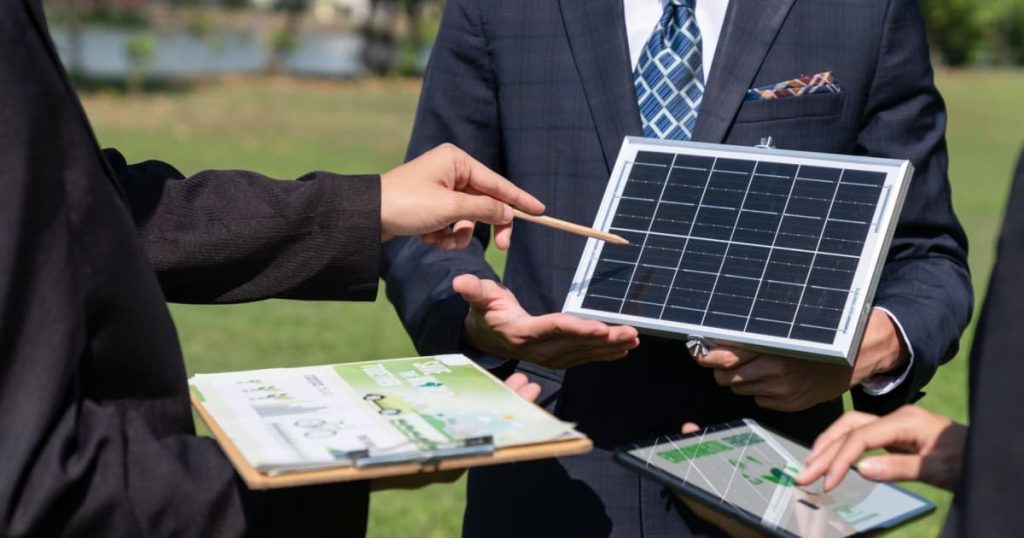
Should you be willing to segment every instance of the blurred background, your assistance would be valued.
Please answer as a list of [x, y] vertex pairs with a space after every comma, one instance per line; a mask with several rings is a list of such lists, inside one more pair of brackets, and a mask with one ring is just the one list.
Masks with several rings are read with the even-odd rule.
[[[248, 168], [279, 178], [292, 178], [314, 168], [343, 173], [380, 172], [401, 163], [411, 126], [423, 73], [443, 6], [443, 0], [44, 0], [54, 38], [102, 144], [119, 148], [131, 162], [158, 157], [188, 174], [207, 168]], [[1011, 173], [1024, 138], [1024, 70], [1024, 0], [921, 0], [929, 26], [937, 82], [949, 108], [950, 171], [955, 207], [971, 239], [970, 258], [978, 300], [984, 295]], [[172, 306], [185, 352], [189, 373], [326, 363], [412, 355], [415, 351], [382, 292], [375, 304], [272, 302], [218, 307]], [[460, 535], [464, 481], [411, 492], [375, 493], [371, 505], [370, 537], [408, 536], [445, 537]], [[973, 323], [964, 336], [959, 356], [939, 371], [921, 404], [961, 421], [966, 421], [967, 353], [973, 334]], [[899, 536], [935, 536], [941, 526], [950, 495], [917, 485], [910, 487], [941, 505], [941, 512], [892, 534]], [[505, 258], [492, 250], [488, 258], [500, 272]], [[345, 507], [338, 506], [338, 517], [345, 517]]]

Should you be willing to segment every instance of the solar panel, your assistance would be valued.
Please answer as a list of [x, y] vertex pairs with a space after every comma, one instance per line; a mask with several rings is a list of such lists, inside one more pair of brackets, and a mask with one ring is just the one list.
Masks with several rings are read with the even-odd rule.
[[563, 311], [587, 318], [635, 326], [642, 331], [672, 337], [724, 341], [765, 352], [853, 364], [881, 270], [913, 169], [909, 161], [626, 137], [593, 226], [628, 238], [628, 247], [588, 240]]

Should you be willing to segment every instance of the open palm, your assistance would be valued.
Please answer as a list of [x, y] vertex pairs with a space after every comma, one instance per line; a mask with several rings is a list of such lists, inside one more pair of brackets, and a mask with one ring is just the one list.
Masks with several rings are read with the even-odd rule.
[[505, 358], [523, 360], [551, 368], [562, 369], [594, 361], [610, 361], [624, 357], [640, 343], [636, 328], [625, 326], [610, 326], [597, 321], [587, 320], [560, 313], [534, 316], [524, 310], [510, 290], [493, 281], [480, 279], [473, 275], [461, 275], [454, 280], [453, 287], [471, 306], [465, 325], [465, 338], [468, 344], [483, 352]]

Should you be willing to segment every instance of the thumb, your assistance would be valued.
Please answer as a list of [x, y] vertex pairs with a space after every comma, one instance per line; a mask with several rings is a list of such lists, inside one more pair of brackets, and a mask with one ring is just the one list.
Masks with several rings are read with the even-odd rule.
[[465, 274], [455, 277], [452, 284], [455, 292], [460, 294], [470, 307], [476, 310], [486, 310], [491, 302], [501, 297], [502, 288], [495, 282], [488, 280], [483, 280], [476, 276], [471, 274]]
[[890, 454], [886, 455], [870, 457], [860, 461], [856, 466], [861, 475], [868, 479], [875, 481], [901, 481], [920, 480], [922, 457], [918, 455], [902, 454]]
[[486, 195], [475, 195], [458, 192], [454, 192], [455, 200], [455, 211], [454, 220], [470, 220], [479, 221], [494, 225], [507, 224], [512, 221], [513, 215], [511, 208], [507, 205]]

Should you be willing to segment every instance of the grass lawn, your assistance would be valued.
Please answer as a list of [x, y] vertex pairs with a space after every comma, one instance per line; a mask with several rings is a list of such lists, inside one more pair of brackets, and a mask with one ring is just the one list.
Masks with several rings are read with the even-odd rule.
[[[173, 163], [186, 174], [209, 168], [243, 168], [257, 170], [274, 177], [289, 178], [315, 168], [350, 173], [382, 171], [400, 162], [409, 133], [419, 85], [406, 81], [299, 82], [285, 80], [231, 81], [198, 86], [184, 93], [131, 96], [95, 93], [83, 100], [102, 144], [119, 148], [130, 161], [157, 158]], [[276, 366], [291, 366], [410, 355], [414, 349], [382, 293], [374, 304], [306, 303], [279, 301], [220, 307], [172, 306], [190, 373]], [[955, 206], [971, 238], [971, 260], [978, 297], [982, 294], [991, 264], [996, 235], [1014, 159], [1023, 139], [1024, 112], [1016, 101], [1024, 92], [1024, 72], [957, 72], [941, 74], [939, 81], [950, 111], [949, 139]], [[461, 528], [463, 482], [410, 492], [374, 493], [369, 536], [456, 536]], [[940, 371], [921, 404], [962, 421], [966, 418], [966, 362], [963, 354]], [[942, 516], [932, 516], [895, 534], [902, 536], [934, 536], [942, 524]], [[941, 505], [943, 514], [950, 496], [927, 487], [911, 486]], [[500, 264], [501, 257], [491, 253], [493, 263]], [[963, 342], [970, 343], [970, 328]]]

